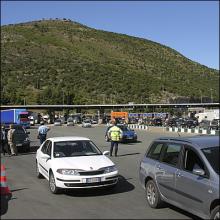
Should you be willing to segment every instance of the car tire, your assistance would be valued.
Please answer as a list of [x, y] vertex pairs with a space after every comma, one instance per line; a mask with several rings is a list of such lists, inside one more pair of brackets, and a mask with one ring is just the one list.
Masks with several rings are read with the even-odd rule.
[[25, 152], [30, 152], [30, 144], [27, 144], [25, 147]]
[[60, 190], [56, 185], [55, 178], [53, 172], [50, 172], [49, 177], [49, 186], [50, 190], [53, 194], [57, 194], [61, 191]]
[[161, 203], [162, 203], [159, 192], [155, 183], [153, 180], [149, 180], [146, 184], [145, 190], [146, 194], [146, 197], [148, 205], [152, 208], [156, 208], [160, 207]]
[[43, 179], [43, 175], [40, 173], [39, 169], [39, 165], [37, 161], [36, 162], [36, 174], [37, 178], [41, 179], [42, 177]]
[[217, 206], [213, 209], [211, 211], [210, 219], [211, 219], [215, 220], [216, 218], [216, 220], [220, 218], [220, 206], [219, 205]]

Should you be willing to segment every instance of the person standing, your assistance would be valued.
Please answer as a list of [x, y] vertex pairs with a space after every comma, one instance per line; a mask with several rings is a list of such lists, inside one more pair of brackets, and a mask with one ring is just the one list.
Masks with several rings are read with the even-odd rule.
[[46, 140], [47, 134], [47, 133], [50, 129], [45, 125], [44, 126], [44, 122], [42, 120], [41, 123], [39, 124], [41, 124], [38, 129], [38, 135], [40, 140], [40, 144], [41, 144]]
[[108, 130], [108, 136], [111, 142], [110, 152], [110, 156], [112, 156], [113, 150], [113, 148], [115, 148], [114, 152], [116, 157], [117, 157], [118, 148], [118, 144], [122, 137], [123, 132], [122, 131], [118, 126], [117, 127], [116, 121], [112, 121], [113, 126]]
[[10, 152], [8, 146], [7, 133], [5, 129], [4, 125], [2, 125], [1, 132], [1, 145], [3, 154], [4, 156], [7, 151], [8, 155], [10, 155]]
[[9, 129], [10, 128], [7, 135], [8, 141], [8, 143], [10, 147], [11, 152], [11, 156], [14, 156], [18, 154], [17, 151], [17, 149], [14, 136], [15, 129], [14, 129], [12, 124], [10, 124], [10, 125]]

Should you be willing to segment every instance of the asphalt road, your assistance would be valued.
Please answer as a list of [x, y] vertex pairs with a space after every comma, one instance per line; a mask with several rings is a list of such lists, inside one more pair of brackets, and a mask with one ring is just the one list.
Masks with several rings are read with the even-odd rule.
[[[139, 143], [119, 144], [119, 148], [118, 157], [112, 157], [112, 159], [119, 169], [120, 176], [118, 185], [114, 191], [109, 191], [102, 189], [71, 190], [57, 195], [52, 194], [49, 190], [48, 181], [45, 179], [38, 179], [35, 175], [35, 152], [39, 145], [39, 141], [37, 138], [37, 128], [30, 128], [31, 149], [31, 153], [24, 153], [20, 152], [18, 156], [13, 157], [1, 156], [1, 163], [6, 166], [6, 173], [8, 185], [12, 193], [12, 197], [5, 206], [5, 210], [1, 215], [2, 219], [52, 219], [144, 219], [195, 219], [195, 216], [170, 205], [166, 205], [160, 209], [153, 209], [147, 206], [144, 194], [144, 190], [139, 183], [138, 170], [139, 161], [143, 156], [148, 146], [153, 139], [160, 136], [177, 136], [178, 134], [164, 131], [163, 129], [137, 130]], [[74, 135], [88, 137], [92, 139], [102, 151], [109, 150], [111, 144], [104, 141], [105, 126], [99, 126], [91, 128], [84, 128], [77, 126], [71, 127], [63, 126], [61, 127], [52, 127], [47, 137], [60, 136], [70, 136]], [[190, 135], [188, 134], [180, 134], [183, 135]]]

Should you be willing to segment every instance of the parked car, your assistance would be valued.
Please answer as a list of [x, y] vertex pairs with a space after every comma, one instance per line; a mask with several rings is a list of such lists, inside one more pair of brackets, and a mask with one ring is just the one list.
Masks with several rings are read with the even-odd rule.
[[[137, 134], [134, 130], [130, 129], [127, 125], [121, 124], [116, 125], [121, 129], [123, 133], [122, 140], [119, 142], [137, 142]], [[108, 134], [107, 136], [109, 129], [113, 126], [108, 126], [105, 133], [105, 139], [107, 142], [110, 141], [109, 136], [108, 138]]]
[[210, 125], [211, 125], [211, 121], [207, 120], [203, 120], [198, 124], [199, 128], [208, 129], [209, 129]]
[[67, 119], [67, 126], [73, 126], [74, 124], [73, 118], [71, 117]]
[[92, 127], [91, 120], [87, 119], [82, 122], [82, 127], [87, 128], [91, 128]]
[[90, 139], [83, 137], [54, 137], [52, 138], [48, 138], [39, 148], [36, 153], [36, 165], [37, 177], [39, 178], [43, 176], [49, 181], [49, 186], [52, 193], [58, 193], [61, 189], [82, 188], [105, 187], [114, 188], [118, 181], [118, 170], [115, 165], [106, 155], [109, 154], [109, 151], [105, 151], [102, 153], [99, 149]]
[[[18, 150], [20, 150], [28, 152], [30, 151], [30, 141], [29, 136], [30, 132], [27, 132], [26, 129], [25, 129], [20, 125], [15, 125], [14, 123], [13, 128], [14, 130], [13, 137]], [[8, 126], [6, 129], [6, 133], [8, 132], [9, 128]]]
[[56, 119], [54, 122], [54, 126], [61, 126], [62, 124], [62, 120], [60, 119]]
[[220, 119], [213, 119], [211, 122], [211, 123], [209, 127], [209, 129], [218, 130], [219, 130], [220, 126]]
[[194, 127], [198, 126], [198, 121], [196, 120], [191, 119], [187, 119], [186, 122], [186, 128], [196, 128]]
[[163, 122], [161, 118], [154, 118], [156, 119], [152, 119], [151, 124], [151, 125], [156, 126], [162, 126], [163, 124]]
[[146, 193], [146, 197], [148, 205], [153, 208], [157, 208], [164, 201], [187, 211], [204, 219], [219, 219], [219, 166], [220, 151], [219, 142], [219, 136], [210, 136], [203, 136], [181, 137], [168, 137], [155, 139], [148, 148], [146, 153], [140, 163], [139, 172], [140, 182]]

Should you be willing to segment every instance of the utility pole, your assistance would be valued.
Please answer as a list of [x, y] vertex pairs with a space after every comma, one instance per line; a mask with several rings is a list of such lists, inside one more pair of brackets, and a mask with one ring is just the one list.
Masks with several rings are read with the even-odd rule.
[[63, 94], [63, 117], [64, 115], [64, 90], [62, 90]]
[[212, 92], [212, 88], [210, 89], [211, 95], [211, 101], [213, 104], [213, 97]]

